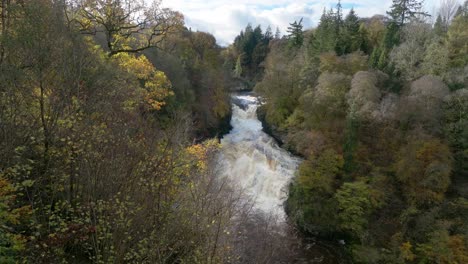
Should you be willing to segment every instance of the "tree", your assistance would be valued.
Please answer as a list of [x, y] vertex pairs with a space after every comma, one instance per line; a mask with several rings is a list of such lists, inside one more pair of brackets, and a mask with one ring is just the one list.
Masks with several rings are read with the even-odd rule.
[[335, 50], [337, 54], [341, 55], [355, 51], [360, 49], [363, 43], [362, 32], [360, 32], [360, 28], [359, 17], [355, 13], [354, 9], [351, 9], [343, 22], [342, 17], [341, 19], [337, 13], [336, 18], [336, 23], [338, 26], [338, 40], [336, 44]]
[[335, 198], [337, 201], [339, 210], [338, 212], [338, 216], [340, 223], [340, 227], [345, 231], [349, 232], [358, 238], [362, 239], [368, 224], [371, 213], [381, 205], [381, 201], [378, 200], [376, 195], [374, 194], [369, 185], [362, 181], [356, 181], [358, 182], [344, 183], [336, 193]]
[[272, 31], [271, 26], [268, 26], [265, 32], [263, 37], [265, 38], [263, 39], [265, 43], [269, 43], [274, 37]]
[[[321, 122], [332, 122], [336, 119], [345, 116], [347, 105], [346, 99], [345, 97], [350, 87], [350, 78], [344, 74], [340, 73], [332, 73], [326, 72], [321, 74], [318, 80], [318, 84], [311, 92], [312, 97], [310, 102], [304, 105], [304, 111], [314, 128], [325, 124]], [[303, 96], [307, 96], [305, 92]]]
[[313, 40], [311, 49], [314, 56], [320, 56], [321, 53], [326, 52], [335, 51], [339, 37], [339, 32], [336, 30], [339, 29], [336, 24], [336, 21], [334, 13], [332, 9], [328, 11], [324, 9], [318, 26], [313, 35]]
[[454, 19], [452, 23], [449, 27], [447, 35], [448, 39], [447, 38], [449, 52], [450, 64], [453, 67], [465, 67], [468, 63], [468, 44], [468, 11], [466, 14], [462, 14], [458, 16]]
[[443, 24], [442, 24], [445, 31], [447, 31], [450, 24], [455, 15], [459, 5], [457, 0], [441, 0], [440, 5], [438, 13], [438, 18], [440, 15]]
[[239, 55], [236, 61], [236, 63], [234, 71], [234, 75], [239, 78], [240, 76], [241, 78], [242, 72], [242, 62], [241, 57], [243, 56]]
[[438, 15], [435, 23], [433, 29], [434, 27], [434, 33], [437, 35], [442, 37], [446, 33], [446, 29], [443, 21], [441, 15]]
[[382, 73], [377, 73], [361, 71], [354, 75], [351, 84], [351, 88], [347, 95], [347, 100], [349, 107], [349, 111], [351, 116], [356, 118], [365, 120], [370, 119], [375, 116], [378, 108], [381, 96], [381, 92], [377, 86], [379, 83], [379, 78]]
[[368, 67], [367, 64], [368, 57], [361, 52], [353, 52], [353, 53], [342, 56], [337, 56], [334, 52], [323, 53], [320, 57], [320, 63], [319, 68], [320, 72], [329, 72], [342, 73], [351, 76], [360, 71], [367, 70]]
[[333, 194], [336, 177], [341, 173], [343, 166], [343, 157], [331, 149], [327, 149], [317, 157], [312, 158], [312, 160], [305, 161], [299, 168], [299, 174], [297, 179], [302, 188], [306, 189], [311, 192], [318, 193], [322, 195], [328, 195]]
[[291, 47], [297, 48], [301, 46], [302, 46], [304, 38], [302, 29], [303, 27], [302, 23], [303, 19], [302, 18], [298, 21], [300, 22], [295, 21], [292, 23], [290, 23], [290, 25], [287, 30], [289, 34], [288, 39], [289, 37], [289, 42]]
[[408, 96], [404, 98], [400, 108], [401, 113], [400, 117], [403, 122], [411, 126], [416, 127], [421, 126], [426, 129], [426, 131], [437, 134], [442, 132], [443, 105], [444, 99], [450, 92], [447, 86], [440, 78], [433, 76], [423, 76], [411, 84], [411, 88]]
[[163, 72], [156, 70], [149, 60], [143, 55], [136, 57], [132, 54], [122, 53], [115, 56], [119, 64], [131, 74], [137, 77], [142, 84], [141, 88], [138, 90], [141, 92], [142, 100], [142, 108], [146, 111], [159, 111], [166, 104], [165, 100], [174, 94], [171, 90], [171, 84], [167, 77]]
[[422, 7], [423, 1], [417, 0], [393, 0], [393, 3], [391, 7], [391, 10], [386, 13], [400, 26], [402, 26], [410, 20], [408, 19], [414, 18], [418, 16], [429, 16], [428, 12], [421, 11]]
[[279, 27], [276, 27], [275, 36], [274, 34], [274, 39], [279, 40], [281, 37], [281, 33]]
[[399, 181], [402, 183], [403, 193], [410, 205], [419, 206], [426, 206], [436, 204], [442, 201], [451, 181], [452, 165], [452, 155], [448, 146], [437, 139], [420, 140], [411, 140], [407, 146], [402, 147], [399, 158], [396, 164], [396, 175]]
[[11, 1], [6, 0], [2, 0], [0, 5], [1, 13], [0, 22], [1, 26], [0, 37], [0, 65], [1, 65], [5, 57], [5, 43], [4, 43], [7, 38], [8, 31], [8, 27], [10, 23], [10, 17]]
[[136, 1], [124, 0], [78, 0], [78, 10], [75, 16], [69, 21], [76, 24], [81, 32], [85, 34], [94, 34], [101, 33], [105, 35], [106, 45], [110, 57], [122, 52], [135, 53], [154, 47], [158, 47], [166, 36], [177, 31], [183, 24], [183, 18], [181, 14], [166, 8], [162, 8], [159, 0], [153, 1], [151, 6], [147, 7], [144, 1], [140, 0]]
[[407, 25], [403, 28], [402, 37], [403, 42], [392, 50], [390, 56], [391, 62], [395, 65], [395, 69], [403, 74], [403, 75], [407, 80], [411, 80], [421, 76], [420, 64], [423, 62], [426, 49], [432, 39], [432, 31], [430, 25], [423, 23], [414, 22]]
[[444, 101], [444, 132], [453, 152], [455, 160], [455, 171], [457, 175], [468, 175], [468, 98], [468, 90], [466, 89], [461, 89], [451, 93]]
[[449, 67], [449, 51], [447, 47], [446, 43], [441, 43], [439, 40], [435, 39], [428, 46], [425, 53], [422, 65], [422, 71], [424, 74], [428, 74], [442, 77], [446, 74]]
[[241, 65], [243, 69], [243, 76], [249, 80], [253, 80], [259, 77], [263, 72], [261, 65], [267, 55], [268, 51], [268, 47], [270, 42], [273, 38], [270, 27], [265, 33], [263, 33], [260, 24], [254, 28], [249, 24], [248, 24], [243, 32], [242, 30], [239, 35], [235, 38], [233, 46], [235, 49], [233, 56], [237, 57], [241, 55]]
[[361, 39], [360, 28], [359, 17], [356, 15], [354, 9], [352, 8], [349, 13], [346, 17], [344, 21], [344, 25], [345, 31], [349, 38], [348, 45], [349, 45], [346, 51], [348, 53], [359, 50], [362, 47], [363, 41], [362, 37]]

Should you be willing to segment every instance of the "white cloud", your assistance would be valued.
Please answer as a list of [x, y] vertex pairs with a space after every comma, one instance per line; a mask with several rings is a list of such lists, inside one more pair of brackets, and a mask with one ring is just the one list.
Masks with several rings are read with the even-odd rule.
[[[277, 26], [284, 33], [291, 22], [303, 18], [305, 28], [316, 27], [324, 8], [334, 7], [338, 0], [299, 0], [293, 1], [289, 0], [164, 0], [163, 5], [183, 13], [186, 21], [186, 25], [194, 30], [206, 31], [214, 35], [217, 39], [219, 44], [224, 45], [231, 43], [237, 34], [249, 23], [255, 26], [260, 24], [264, 30], [268, 26], [272, 26], [273, 32]], [[384, 14], [390, 7], [392, 0], [384, 0], [380, 1], [374, 0], [342, 0], [345, 15], [352, 6], [360, 17], [364, 17], [376, 14]], [[426, 0], [426, 10], [432, 12], [433, 8], [439, 0]]]

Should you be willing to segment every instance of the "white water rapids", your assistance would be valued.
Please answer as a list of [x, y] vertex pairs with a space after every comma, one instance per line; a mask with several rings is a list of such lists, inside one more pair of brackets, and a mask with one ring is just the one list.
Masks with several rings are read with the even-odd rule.
[[220, 161], [222, 165], [224, 176], [228, 177], [231, 181], [239, 185], [249, 196], [254, 198], [254, 209], [271, 216], [277, 217], [280, 222], [284, 221], [286, 217], [284, 211], [283, 204], [287, 197], [287, 191], [288, 185], [294, 174], [299, 163], [299, 159], [294, 157], [288, 152], [278, 146], [274, 139], [262, 131], [262, 125], [257, 117], [256, 112], [259, 102], [256, 97], [249, 95], [235, 95], [233, 98], [233, 113], [231, 123], [233, 129], [221, 141], [222, 150], [220, 157]]

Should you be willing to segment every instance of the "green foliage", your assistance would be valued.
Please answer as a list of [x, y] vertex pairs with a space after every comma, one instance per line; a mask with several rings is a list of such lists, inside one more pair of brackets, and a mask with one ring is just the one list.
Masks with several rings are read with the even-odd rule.
[[405, 24], [409, 20], [418, 16], [429, 16], [429, 14], [420, 10], [422, 10], [423, 1], [417, 0], [393, 0], [393, 5], [392, 3], [391, 10], [386, 14], [390, 15], [393, 20], [401, 26]]
[[320, 66], [319, 68], [322, 73], [326, 72], [330, 72], [341, 73], [348, 75], [353, 75], [359, 71], [363, 71], [368, 69], [367, 63], [368, 57], [361, 52], [355, 52], [353, 53], [339, 57], [332, 53], [325, 53], [320, 56]]
[[451, 236], [447, 230], [443, 229], [441, 230], [437, 230], [429, 234], [429, 241], [426, 243], [418, 245], [417, 249], [423, 257], [420, 258], [420, 263], [463, 263], [468, 261], [468, 255], [466, 245], [466, 237], [462, 235]]
[[322, 153], [316, 155], [318, 156], [301, 164], [297, 180], [301, 187], [310, 192], [317, 193], [324, 195], [329, 195], [333, 193], [336, 182], [336, 177], [340, 174], [344, 164], [343, 157], [332, 150], [326, 150]]
[[439, 36], [443, 37], [446, 33], [443, 22], [442, 17], [440, 14], [437, 17], [436, 21], [433, 27], [434, 33]]
[[271, 40], [273, 40], [271, 29], [269, 27], [264, 34], [259, 24], [254, 30], [249, 23], [245, 29], [236, 37], [232, 46], [233, 50], [230, 51], [235, 61], [241, 56], [241, 63], [242, 71], [240, 75], [238, 73], [237, 69], [239, 69], [236, 62], [235, 74], [236, 74], [251, 81], [257, 80], [263, 73], [260, 66], [265, 59], [269, 50], [269, 44]]
[[423, 62], [426, 50], [431, 41], [433, 35], [430, 26], [426, 24], [413, 22], [404, 26], [402, 32], [402, 43], [391, 51], [390, 57], [391, 61], [395, 66], [396, 70], [402, 73], [403, 76], [410, 80], [415, 79], [421, 76], [421, 70], [420, 66]]
[[326, 72], [326, 73], [321, 74], [318, 80], [318, 84], [315, 88], [304, 93], [301, 99], [307, 119], [306, 122], [314, 127], [318, 127], [324, 123], [334, 120], [334, 119], [343, 117], [346, 113], [347, 107], [346, 99], [345, 97], [350, 88], [350, 78], [342, 73], [330, 73]]
[[303, 230], [311, 234], [345, 239], [354, 261], [360, 263], [466, 263], [466, 210], [463, 197], [467, 197], [466, 158], [466, 99], [467, 71], [463, 59], [468, 52], [464, 49], [465, 9], [461, 8], [453, 23], [439, 19], [434, 27], [417, 19], [422, 15], [419, 9], [421, 1], [394, 1], [391, 12], [393, 22], [377, 15], [369, 19], [358, 19], [352, 11], [343, 20], [340, 3], [334, 10], [324, 10], [319, 25], [309, 32], [305, 31], [305, 44], [289, 54], [282, 50], [287, 43], [280, 43], [273, 47], [265, 62], [266, 74], [256, 89], [266, 100], [267, 123], [289, 148], [305, 157], [289, 190], [287, 209], [289, 216]]
[[468, 45], [466, 44], [468, 39], [468, 14], [464, 14], [456, 17], [453, 21], [448, 30], [447, 37], [450, 62], [452, 67], [465, 67], [468, 63]]
[[[30, 210], [29, 207], [18, 208], [14, 208], [14, 204], [16, 199], [16, 188], [0, 174], [0, 248], [0, 258], [2, 263], [17, 263], [20, 259], [20, 255], [25, 249], [25, 238], [15, 230], [19, 227], [20, 221], [24, 221], [27, 215]], [[24, 182], [25, 187], [30, 185], [30, 182]], [[11, 173], [15, 173], [13, 167]]]
[[336, 193], [335, 197], [337, 201], [339, 210], [338, 213], [338, 218], [340, 222], [339, 226], [344, 230], [348, 231], [357, 237], [362, 238], [368, 225], [368, 219], [372, 212], [380, 206], [380, 201], [378, 201], [370, 188], [365, 182], [359, 181], [351, 183], [345, 183]]
[[337, 178], [342, 173], [343, 163], [343, 157], [332, 150], [326, 150], [325, 152], [318, 154], [309, 160], [302, 163], [299, 170], [299, 174], [297, 178], [297, 182], [292, 185], [287, 203], [289, 213], [300, 226], [310, 232], [318, 232], [325, 234], [336, 228], [335, 206], [336, 202], [333, 198]]
[[468, 92], [466, 89], [462, 89], [455, 92], [445, 100], [444, 109], [444, 132], [453, 152], [455, 160], [455, 169], [458, 175], [468, 175], [468, 135]]
[[288, 39], [289, 37], [289, 43], [290, 47], [297, 48], [301, 46], [302, 46], [304, 39], [302, 27], [303, 29], [302, 21], [304, 20], [301, 18], [300, 22], [295, 21], [292, 23], [290, 23], [290, 25], [287, 30], [289, 34]]
[[422, 66], [422, 70], [424, 74], [428, 74], [438, 76], [444, 76], [449, 68], [449, 55], [448, 50], [444, 43], [437, 40], [433, 40], [431, 44], [429, 44], [426, 50], [423, 61]]

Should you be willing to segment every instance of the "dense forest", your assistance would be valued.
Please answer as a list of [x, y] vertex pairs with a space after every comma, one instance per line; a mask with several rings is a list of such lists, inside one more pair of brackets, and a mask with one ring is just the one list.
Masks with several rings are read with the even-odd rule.
[[292, 23], [287, 37], [271, 41], [264, 65], [264, 77], [254, 88], [267, 101], [259, 113], [268, 129], [290, 150], [305, 158], [291, 187], [287, 207], [289, 217], [307, 234], [343, 240], [356, 263], [468, 263], [468, 59], [468, 1], [461, 5], [454, 1], [443, 1], [433, 24], [427, 13], [421, 11], [421, 1], [408, 1], [394, 0], [387, 16], [377, 15], [370, 18], [359, 18], [353, 10], [344, 15], [340, 2], [334, 9], [324, 10], [317, 28], [304, 31], [300, 20]]
[[162, 8], [157, 0], [151, 7], [140, 1], [60, 1], [44, 0], [30, 1], [2, 0], [1, 5], [0, 75], [0, 263], [205, 263], [224, 262], [228, 256], [226, 222], [237, 214], [236, 195], [220, 183], [214, 183], [215, 174], [209, 163], [217, 147], [217, 140], [203, 141], [229, 128], [230, 108], [228, 90], [230, 72], [224, 70], [221, 50], [212, 34], [193, 32], [184, 27], [182, 14]]
[[0, 263], [289, 263], [292, 244], [272, 229], [275, 221], [259, 215], [252, 216], [252, 205], [243, 193], [218, 176], [220, 168], [216, 157], [220, 145], [217, 138], [229, 131], [231, 112], [230, 92], [241, 90], [254, 90], [265, 102], [257, 113], [266, 130], [281, 142], [282, 146], [304, 159], [291, 186], [285, 207], [290, 220], [303, 235], [333, 241], [342, 240], [346, 251], [354, 263], [468, 263], [468, 3], [444, 0], [435, 18], [423, 12], [421, 0], [395, 0], [387, 14], [362, 19], [352, 10], [345, 15], [339, 2], [334, 9], [325, 9], [316, 29], [303, 29], [302, 20], [295, 21], [283, 32], [249, 24], [228, 47], [219, 47], [213, 34], [187, 29], [182, 13], [162, 7], [161, 1], [103, 0], [0, 0]]

